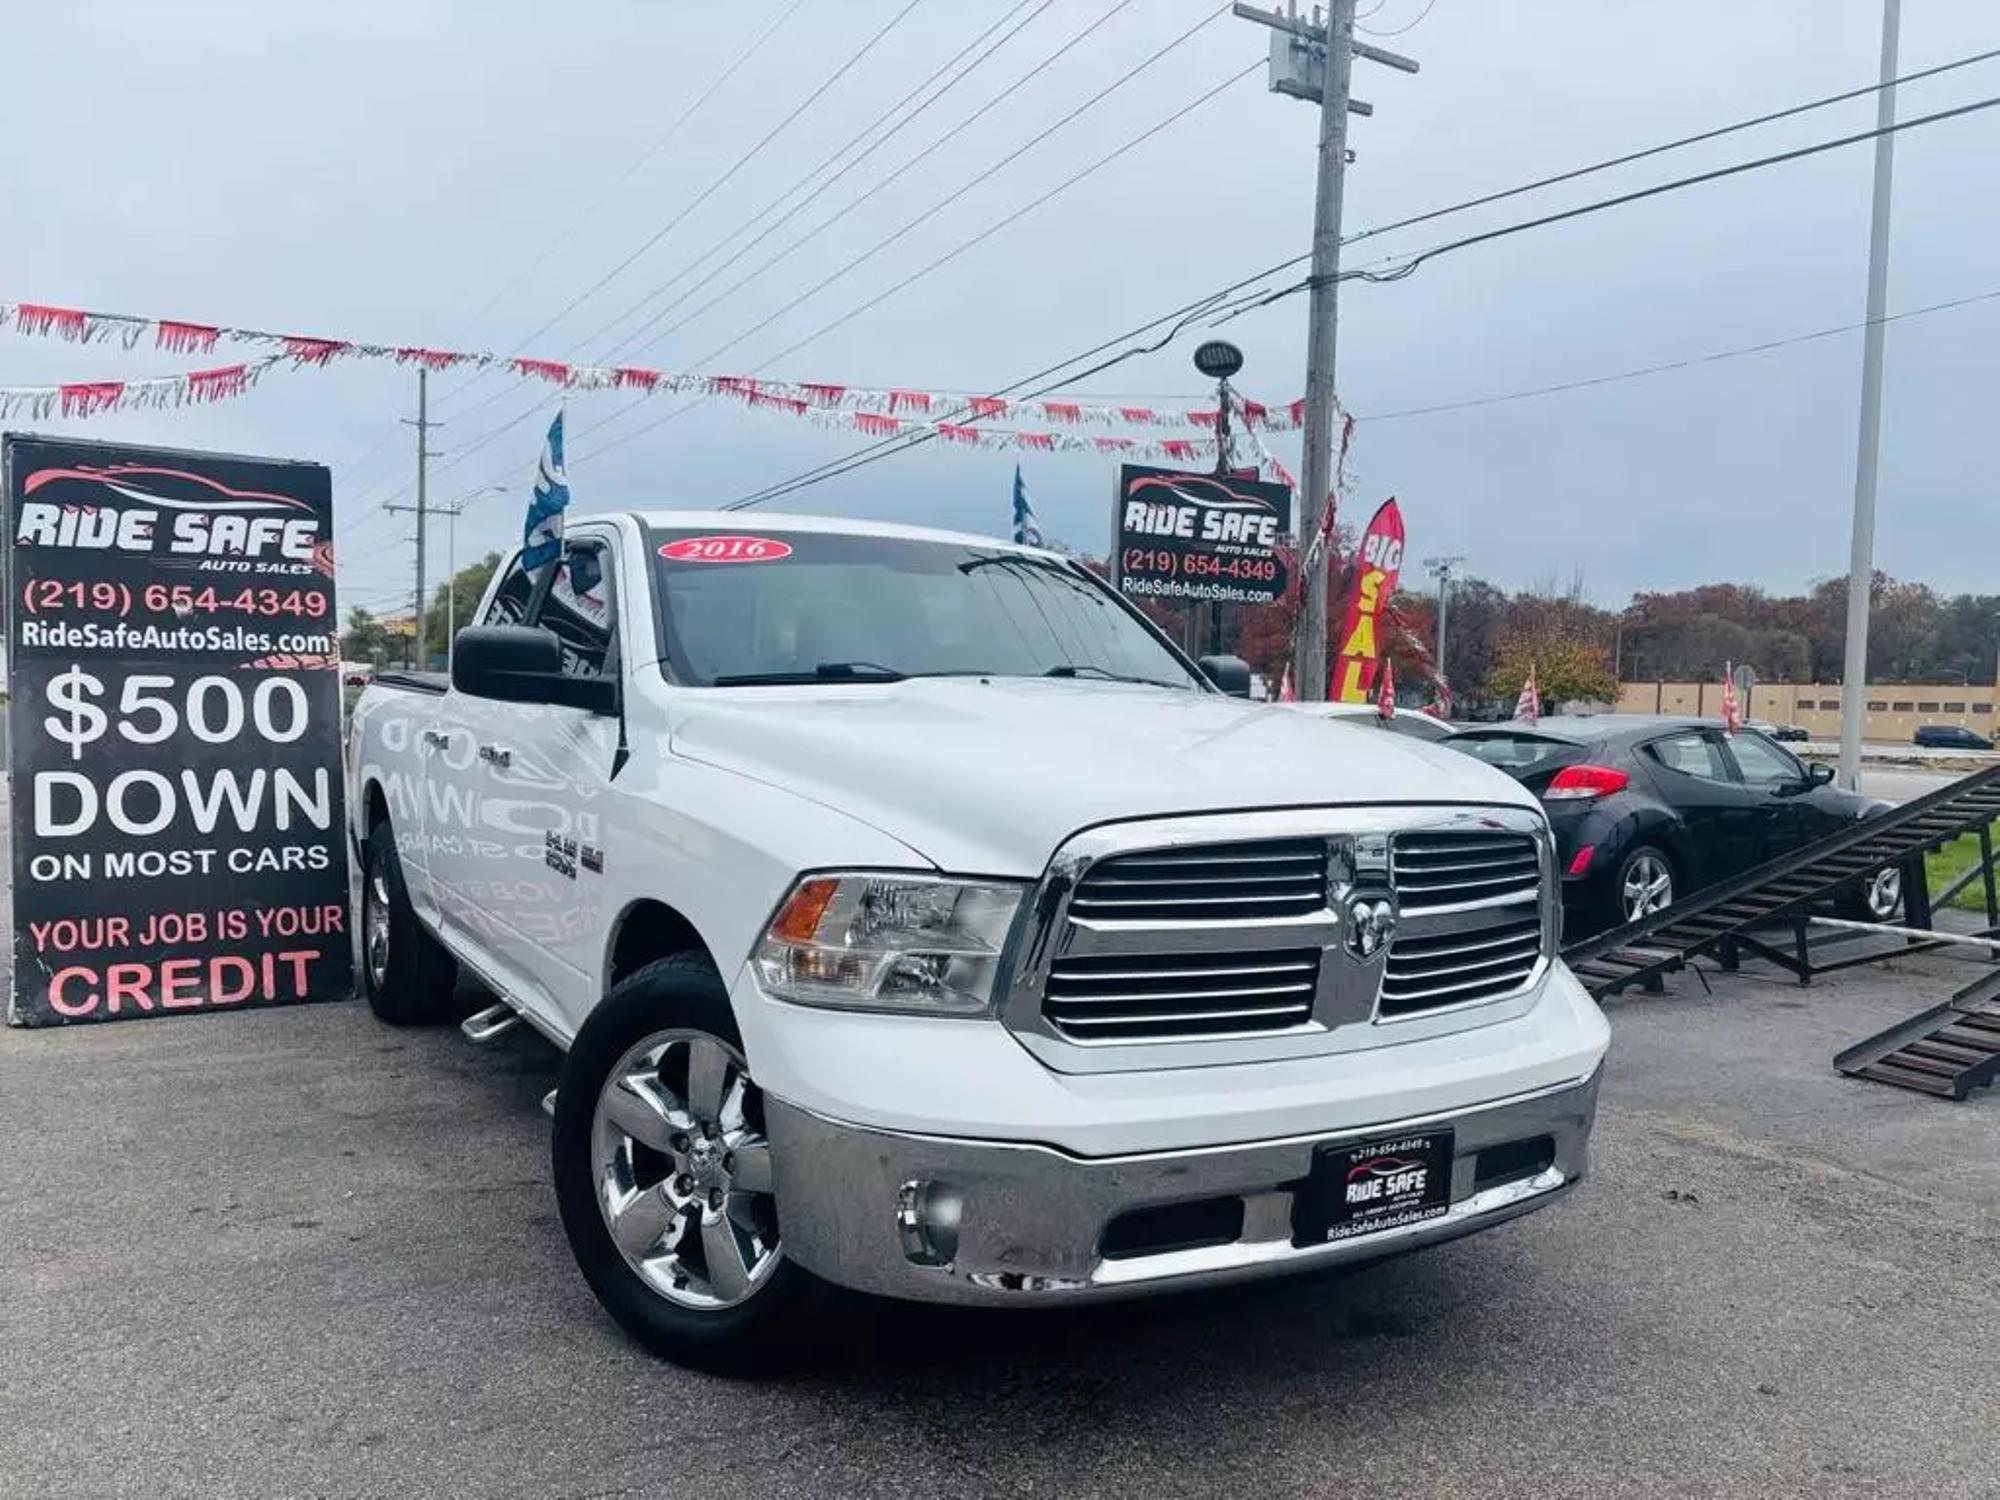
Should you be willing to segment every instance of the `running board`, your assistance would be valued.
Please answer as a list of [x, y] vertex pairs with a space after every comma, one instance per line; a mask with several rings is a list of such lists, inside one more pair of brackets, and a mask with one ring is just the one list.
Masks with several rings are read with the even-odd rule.
[[521, 1016], [504, 1003], [497, 1003], [463, 1020], [461, 1024], [462, 1035], [475, 1044], [487, 1044], [520, 1025]]

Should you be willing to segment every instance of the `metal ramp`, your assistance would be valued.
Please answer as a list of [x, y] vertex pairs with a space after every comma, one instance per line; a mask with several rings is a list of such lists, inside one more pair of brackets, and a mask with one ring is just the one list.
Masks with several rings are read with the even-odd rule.
[[[1864, 880], [1886, 865], [1903, 865], [1907, 926], [1930, 927], [1932, 901], [1923, 878], [1922, 854], [1964, 834], [1976, 833], [1981, 857], [1936, 900], [1948, 900], [1976, 877], [1983, 880], [1989, 930], [2000, 926], [2000, 892], [1996, 892], [1993, 823], [2000, 815], [2000, 764], [1975, 773], [1901, 807], [1779, 857], [1736, 878], [1695, 892], [1661, 911], [1566, 947], [1562, 956], [1595, 998], [1601, 999], [1634, 986], [1659, 991], [1664, 976], [1687, 967], [1696, 957], [1713, 956], [1723, 969], [1734, 969], [1745, 951], [1767, 959], [1809, 983], [1812, 974], [1885, 955], [1815, 965], [1806, 937], [1811, 919], [1828, 902], [1857, 891]], [[1755, 935], [1783, 927], [1792, 929], [1788, 950]], [[1912, 943], [1894, 949], [1899, 954], [1925, 950], [1928, 944]]]
[[1844, 1074], [1916, 1090], [1954, 1101], [1964, 1100], [1973, 1090], [2000, 1080], [2000, 969], [1982, 975], [1945, 1003], [1924, 1011], [1836, 1054], [1833, 1065]]

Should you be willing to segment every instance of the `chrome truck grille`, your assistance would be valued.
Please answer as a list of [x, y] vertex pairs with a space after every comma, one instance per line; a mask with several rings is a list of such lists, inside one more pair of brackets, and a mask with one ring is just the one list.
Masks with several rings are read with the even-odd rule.
[[[1542, 878], [1537, 840], [1525, 835], [1490, 832], [1408, 832], [1391, 836], [1394, 885], [1400, 904], [1399, 930], [1388, 951], [1379, 1004], [1381, 1015], [1394, 1016], [1506, 994], [1528, 982], [1541, 962], [1543, 947]], [[1470, 912], [1472, 921], [1449, 920]]]
[[1115, 826], [1082, 834], [1060, 850], [1040, 888], [1003, 1005], [1003, 1018], [1045, 1060], [1083, 1070], [1170, 1066], [1292, 1055], [1399, 1039], [1395, 1023], [1448, 1024], [1437, 1013], [1522, 998], [1532, 991], [1555, 954], [1556, 914], [1552, 850], [1540, 816], [1513, 808], [1365, 808], [1214, 816]]
[[1293, 839], [1151, 851], [1107, 858], [1094, 865], [1078, 883], [1070, 903], [1071, 916], [1128, 920], [1241, 919], [1296, 915], [1316, 911], [1324, 905], [1328, 852], [1325, 840]]

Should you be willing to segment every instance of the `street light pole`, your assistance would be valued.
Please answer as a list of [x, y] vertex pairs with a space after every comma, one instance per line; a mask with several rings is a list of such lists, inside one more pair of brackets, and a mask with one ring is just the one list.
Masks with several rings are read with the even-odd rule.
[[1866, 694], [1867, 656], [1879, 452], [1887, 274], [1892, 197], [1895, 107], [1895, 90], [1890, 85], [1897, 72], [1900, 0], [1884, 0], [1877, 117], [1871, 219], [1862, 392], [1852, 525], [1838, 770], [1841, 784], [1851, 790], [1857, 788]]
[[1426, 558], [1423, 563], [1426, 571], [1438, 580], [1438, 598], [1435, 637], [1435, 665], [1437, 676], [1448, 685], [1449, 677], [1446, 661], [1446, 630], [1448, 615], [1450, 585], [1456, 568], [1466, 560], [1461, 553], [1446, 556]]

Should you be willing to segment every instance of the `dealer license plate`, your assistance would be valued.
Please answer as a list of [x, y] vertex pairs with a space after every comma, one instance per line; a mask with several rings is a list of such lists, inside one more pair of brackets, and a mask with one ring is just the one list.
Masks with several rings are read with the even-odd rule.
[[1349, 1146], [1322, 1146], [1316, 1151], [1311, 1179], [1296, 1198], [1294, 1235], [1299, 1244], [1330, 1242], [1421, 1223], [1441, 1216], [1449, 1211], [1454, 1137], [1449, 1130]]

